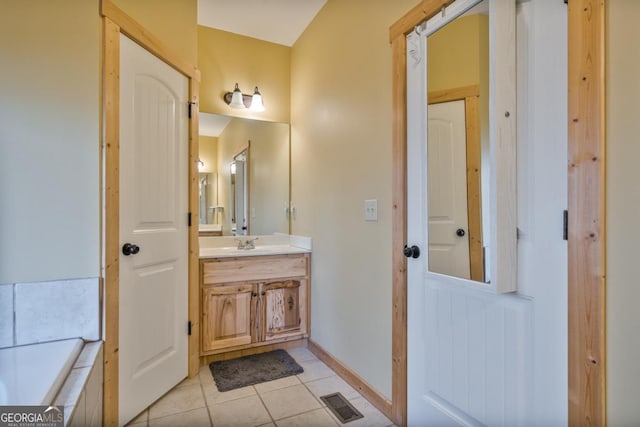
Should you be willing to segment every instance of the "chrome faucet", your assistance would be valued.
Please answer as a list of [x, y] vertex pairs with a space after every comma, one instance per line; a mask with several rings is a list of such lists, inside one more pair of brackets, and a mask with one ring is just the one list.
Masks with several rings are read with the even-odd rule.
[[237, 249], [242, 249], [246, 250], [255, 249], [255, 241], [258, 240], [258, 237], [254, 237], [256, 238], [243, 240], [239, 239], [235, 239], [239, 242], [238, 243]]

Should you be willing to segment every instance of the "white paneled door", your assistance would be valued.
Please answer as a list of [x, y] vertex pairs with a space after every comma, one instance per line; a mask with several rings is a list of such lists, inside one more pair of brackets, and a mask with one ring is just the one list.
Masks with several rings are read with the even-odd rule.
[[[429, 175], [427, 196], [429, 209], [429, 270], [466, 279], [470, 279], [470, 266], [467, 197], [466, 129], [464, 100], [447, 102], [428, 105], [428, 151], [427, 156]], [[457, 230], [463, 230], [462, 236], [457, 234]]]
[[188, 364], [187, 352], [188, 246], [188, 119], [187, 115], [188, 79], [125, 36], [121, 36], [120, 57], [120, 251], [119, 330], [119, 423], [125, 424], [187, 376]]
[[[565, 426], [568, 420], [567, 361], [567, 248], [562, 236], [562, 214], [567, 205], [566, 108], [566, 6], [561, 2], [523, 2], [517, 6], [518, 148], [518, 213], [517, 292], [502, 295], [489, 292], [486, 285], [431, 272], [429, 266], [431, 252], [423, 250], [419, 257], [407, 259], [407, 398], [408, 426]], [[426, 175], [428, 143], [426, 93], [426, 34], [413, 31], [407, 39], [407, 245], [426, 249], [429, 235], [428, 190], [432, 188]]]

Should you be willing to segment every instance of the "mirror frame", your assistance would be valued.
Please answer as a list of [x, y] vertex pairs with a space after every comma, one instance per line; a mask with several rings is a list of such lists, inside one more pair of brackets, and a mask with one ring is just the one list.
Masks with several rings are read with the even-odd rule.
[[[517, 288], [517, 208], [516, 185], [516, 125], [517, 119], [516, 102], [515, 1], [485, 0], [489, 3], [489, 170], [489, 233], [487, 269], [489, 281], [485, 283], [428, 271], [426, 275], [444, 283], [501, 293], [515, 292]], [[407, 97], [407, 120], [420, 127], [422, 140], [427, 141], [427, 52], [426, 41], [427, 37], [463, 14], [483, 0], [457, 0], [444, 9], [444, 13], [440, 13], [423, 22], [419, 27], [423, 62], [419, 68], [423, 71], [419, 78], [423, 81], [415, 82], [409, 74], [408, 66], [407, 84], [417, 83], [425, 89], [423, 96]], [[428, 250], [424, 250], [427, 266], [429, 265]], [[427, 226], [425, 240], [425, 247], [429, 242]]]

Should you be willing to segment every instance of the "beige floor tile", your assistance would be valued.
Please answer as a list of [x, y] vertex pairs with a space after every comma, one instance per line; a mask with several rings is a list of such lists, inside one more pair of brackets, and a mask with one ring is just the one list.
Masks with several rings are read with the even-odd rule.
[[[376, 408], [369, 402], [364, 397], [354, 399], [349, 401], [357, 410], [363, 414], [364, 418], [352, 421], [348, 423], [348, 427], [386, 427], [391, 426], [394, 424], [387, 418]], [[337, 419], [332, 413], [331, 415], [337, 422]]]
[[135, 425], [140, 425], [138, 424], [146, 425], [148, 420], [148, 410], [146, 410], [141, 413], [128, 424], [126, 425], [132, 427]]
[[155, 419], [151, 419], [149, 423], [149, 427], [211, 427], [211, 423], [207, 409], [204, 407], [193, 410]]
[[328, 377], [335, 375], [335, 372], [332, 370], [320, 360], [311, 360], [305, 361], [298, 362], [305, 371], [297, 376], [304, 383], [315, 380]]
[[260, 425], [262, 426], [257, 426], [260, 427], [276, 427], [276, 426], [272, 421], [271, 423]]
[[321, 406], [315, 397], [308, 391], [303, 384], [298, 385], [261, 394], [262, 399], [273, 419], [277, 420], [306, 412], [315, 409], [321, 408]]
[[250, 427], [259, 426], [271, 422], [271, 418], [264, 407], [259, 397], [256, 395], [218, 404], [216, 404], [209, 407], [211, 416], [214, 426], [218, 427]]
[[200, 379], [198, 375], [197, 375], [192, 378], [186, 378], [175, 387], [181, 387], [193, 385], [200, 384]]
[[[348, 400], [355, 399], [361, 397], [360, 393], [349, 385], [341, 378], [336, 375], [325, 378], [308, 382], [305, 384], [314, 395], [319, 398], [321, 396], [334, 393], [340, 393]], [[324, 402], [321, 402], [325, 407]]]
[[294, 375], [282, 378], [275, 380], [262, 383], [255, 385], [256, 391], [260, 394], [279, 389], [301, 384], [299, 379]]
[[168, 393], [155, 403], [149, 409], [149, 419], [152, 419], [200, 408], [205, 406], [205, 401], [200, 384], [174, 388]]
[[277, 426], [280, 427], [336, 427], [338, 424], [325, 408], [312, 411], [292, 417], [277, 421]]
[[298, 363], [302, 361], [317, 360], [317, 358], [311, 351], [304, 347], [299, 347], [295, 348], [286, 350], [290, 356], [292, 356]]
[[201, 384], [204, 386], [209, 384], [213, 384], [214, 382], [212, 374], [208, 365], [207, 365], [200, 367], [199, 376], [198, 374]]
[[210, 406], [250, 396], [256, 395], [256, 392], [253, 386], [249, 386], [224, 392], [219, 392], [214, 382], [209, 385], [203, 385], [204, 394], [208, 406]]

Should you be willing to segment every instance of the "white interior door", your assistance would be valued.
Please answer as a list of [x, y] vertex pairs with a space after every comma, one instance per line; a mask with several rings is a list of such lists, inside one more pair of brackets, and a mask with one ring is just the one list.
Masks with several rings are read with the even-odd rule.
[[428, 105], [428, 141], [427, 156], [429, 177], [427, 194], [429, 209], [428, 215], [429, 227], [429, 270], [466, 279], [470, 278], [469, 236], [468, 229], [466, 139], [465, 104], [463, 100]]
[[[188, 240], [187, 227], [188, 197], [188, 120], [187, 115], [188, 79], [125, 36], [121, 36], [120, 57], [120, 242], [124, 249], [120, 252], [119, 349], [119, 421], [122, 426], [169, 390], [187, 375], [188, 368], [187, 355]], [[131, 255], [125, 255], [124, 247], [127, 243], [138, 247], [140, 251], [130, 250]]]
[[[529, 425], [564, 426], [567, 422], [567, 263], [566, 242], [562, 240], [562, 210], [566, 208], [566, 92], [566, 7], [560, 2], [524, 2], [517, 8], [518, 86], [518, 229], [518, 292], [499, 295], [488, 292], [482, 284], [429, 272], [429, 251], [407, 263], [407, 290], [408, 294], [407, 369], [408, 425], [524, 426]], [[425, 248], [429, 235], [427, 204], [427, 115], [425, 102], [426, 86], [426, 32], [419, 36], [414, 32], [407, 37], [407, 225], [408, 244]]]

